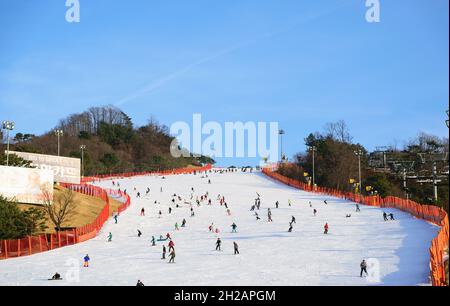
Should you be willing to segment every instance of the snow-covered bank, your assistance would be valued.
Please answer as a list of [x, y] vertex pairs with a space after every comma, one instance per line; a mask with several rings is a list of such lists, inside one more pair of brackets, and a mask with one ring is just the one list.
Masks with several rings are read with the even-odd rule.
[[[232, 173], [210, 175], [212, 184], [208, 184], [208, 178], [191, 175], [167, 176], [165, 180], [158, 177], [139, 177], [121, 180], [120, 185], [132, 195], [132, 205], [119, 219], [118, 225], [112, 221], [107, 223], [98, 237], [85, 243], [28, 257], [0, 261], [0, 285], [134, 285], [139, 278], [147, 285], [374, 285], [365, 278], [359, 278], [359, 265], [362, 259], [375, 258], [380, 264], [380, 280], [383, 285], [412, 285], [428, 283], [429, 243], [440, 228], [396, 210], [385, 210], [394, 213], [396, 221], [383, 222], [382, 209], [361, 206], [361, 213], [356, 213], [354, 203], [303, 192], [275, 182], [259, 174]], [[161, 259], [162, 244], [152, 247], [150, 241], [152, 235], [157, 238], [169, 232], [173, 236], [176, 250], [176, 264], [169, 264]], [[249, 211], [257, 192], [261, 195], [260, 221]], [[213, 205], [209, 207], [205, 201], [197, 208], [195, 197], [207, 193], [211, 196]], [[218, 194], [224, 195], [232, 214], [228, 216], [224, 207], [216, 200]], [[184, 200], [190, 201], [191, 187], [195, 192], [193, 203], [195, 217], [190, 217], [190, 207]], [[64, 277], [63, 281], [51, 282], [47, 280], [56, 270]], [[82, 257], [88, 253], [92, 259], [90, 268], [82, 268]], [[172, 194], [180, 195], [183, 199], [178, 208], [171, 204]], [[222, 252], [215, 252], [215, 241], [219, 235], [223, 241]], [[181, 224], [183, 218], [187, 219], [187, 227], [174, 232], [175, 223]], [[207, 227], [212, 223], [222, 231], [217, 235], [209, 232]], [[233, 256], [233, 241], [239, 243], [240, 255]], [[293, 233], [288, 233], [289, 223], [294, 215], [296, 219]], [[267, 223], [267, 208], [271, 208], [274, 222]], [[328, 222], [330, 229], [329, 235], [323, 235], [323, 225]], [[230, 225], [234, 222], [238, 225], [238, 233], [231, 233]], [[113, 188], [110, 180], [98, 184], [103, 187]], [[114, 240], [108, 244], [106, 236], [111, 231]], [[141, 200], [135, 197], [134, 186], [142, 195]], [[140, 208], [145, 208], [146, 216], [140, 217]], [[151, 190], [150, 197], [144, 195], [148, 186]], [[140, 238], [136, 237], [138, 228], [144, 235]], [[169, 206], [173, 207], [172, 215], [168, 215]], [[317, 209], [318, 213], [314, 218], [313, 208]], [[275, 209], [277, 199], [281, 208]], [[292, 206], [287, 206], [290, 198]], [[328, 205], [322, 203], [327, 198]], [[162, 217], [157, 217], [161, 209]]]

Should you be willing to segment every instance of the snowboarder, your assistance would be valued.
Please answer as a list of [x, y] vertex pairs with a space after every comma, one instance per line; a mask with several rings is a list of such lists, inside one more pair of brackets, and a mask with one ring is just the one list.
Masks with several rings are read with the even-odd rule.
[[220, 238], [218, 238], [216, 242], [216, 251], [221, 251], [221, 243], [222, 243]]
[[84, 267], [89, 267], [89, 264], [90, 258], [88, 254], [83, 258], [84, 262]]
[[51, 280], [62, 280], [61, 276], [57, 271], [54, 276], [52, 276]]
[[269, 207], [268, 210], [268, 222], [273, 222], [272, 217], [272, 213]]
[[174, 243], [171, 239], [168, 245], [169, 247], [169, 252], [174, 250]]
[[112, 234], [110, 231], [108, 237], [108, 242], [111, 242], [112, 240]]
[[234, 255], [239, 255], [240, 253], [239, 252], [239, 248], [237, 243], [235, 242], [233, 242], [234, 248]]
[[329, 226], [327, 222], [324, 227], [324, 234], [328, 234]]
[[173, 248], [169, 255], [170, 257], [169, 263], [175, 263], [174, 258], [175, 260], [175, 251]]
[[162, 260], [166, 259], [166, 251], [167, 253], [166, 247], [167, 246], [163, 245], [162, 256], [161, 260], [162, 258]]
[[360, 277], [363, 277], [363, 273], [366, 273], [364, 274], [368, 275], [367, 268], [367, 264], [365, 260], [363, 260], [360, 265], [361, 270], [360, 275]]
[[144, 287], [145, 285], [139, 280], [138, 279], [136, 286], [139, 287]]
[[236, 233], [237, 231], [237, 226], [234, 222], [231, 226], [232, 230], [232, 233]]

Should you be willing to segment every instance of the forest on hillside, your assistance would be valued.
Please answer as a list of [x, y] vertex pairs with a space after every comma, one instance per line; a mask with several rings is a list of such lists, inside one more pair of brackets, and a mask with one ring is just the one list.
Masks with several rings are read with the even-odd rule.
[[[175, 158], [170, 154], [170, 147], [174, 139], [170, 134], [167, 127], [159, 124], [156, 120], [150, 119], [146, 125], [136, 127], [130, 117], [121, 110], [113, 106], [104, 106], [102, 107], [92, 107], [81, 113], [71, 115], [61, 120], [55, 128], [40, 136], [18, 130], [11, 144], [11, 150], [44, 154], [56, 155], [58, 151], [58, 142], [54, 130], [62, 130], [63, 134], [60, 138], [60, 152], [61, 156], [81, 158], [81, 146], [85, 146], [84, 153], [84, 163], [85, 175], [103, 174], [142, 171], [148, 171], [170, 169], [189, 166], [198, 166], [208, 163], [215, 163], [211, 158], [203, 156], [199, 157]], [[5, 164], [5, 157], [2, 151], [0, 158], [0, 164]], [[23, 161], [13, 157], [13, 161], [20, 165]]]
[[[374, 161], [377, 154], [370, 152], [362, 145], [358, 143], [353, 143], [353, 139], [344, 121], [328, 123], [323, 132], [310, 133], [303, 141], [308, 148], [315, 148], [314, 155], [315, 167], [315, 181], [318, 186], [333, 188], [344, 191], [356, 191], [359, 175], [358, 157], [355, 152], [361, 151], [361, 160], [362, 194], [378, 194], [384, 197], [390, 195], [405, 198], [407, 192], [410, 199], [423, 204], [431, 204], [440, 206], [448, 211], [449, 205], [449, 185], [448, 176], [449, 166], [448, 162], [449, 142], [448, 138], [441, 138], [423, 133], [412, 139], [401, 148], [390, 147], [385, 153], [386, 165], [377, 165]], [[296, 154], [292, 162], [281, 164], [278, 170], [280, 174], [305, 182], [312, 177], [313, 169], [313, 152], [310, 150]], [[433, 174], [432, 170], [433, 165], [429, 160], [438, 158], [436, 164], [438, 180], [438, 201], [434, 199], [432, 179]], [[407, 189], [403, 187], [403, 172], [407, 174]]]

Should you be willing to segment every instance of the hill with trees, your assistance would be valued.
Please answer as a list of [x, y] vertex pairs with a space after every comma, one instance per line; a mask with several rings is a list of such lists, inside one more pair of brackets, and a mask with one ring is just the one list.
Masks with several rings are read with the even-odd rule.
[[[85, 145], [84, 156], [84, 163], [85, 175], [146, 171], [170, 169], [189, 166], [199, 166], [206, 163], [214, 163], [214, 160], [206, 156], [182, 158], [174, 158], [170, 153], [170, 147], [174, 139], [166, 126], [158, 124], [154, 119], [150, 119], [146, 125], [137, 127], [133, 123], [131, 118], [121, 110], [113, 106], [106, 106], [102, 107], [93, 107], [84, 112], [71, 115], [61, 120], [55, 128], [45, 134], [38, 136], [20, 131], [15, 136], [11, 145], [11, 150], [56, 155], [58, 150], [57, 145], [57, 138], [53, 131], [60, 128], [64, 133], [60, 140], [60, 151], [62, 156], [81, 158], [81, 145]], [[13, 156], [13, 164], [19, 164], [23, 161]], [[0, 155], [0, 163], [4, 164], [5, 157]]]

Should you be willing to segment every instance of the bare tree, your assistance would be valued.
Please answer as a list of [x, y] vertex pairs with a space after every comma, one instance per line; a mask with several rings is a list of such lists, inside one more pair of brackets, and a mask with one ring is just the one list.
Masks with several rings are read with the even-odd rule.
[[349, 132], [347, 124], [342, 120], [337, 121], [339, 122], [331, 123], [327, 123], [325, 127], [325, 131], [328, 137], [333, 138], [331, 139], [335, 140], [346, 143], [351, 143], [352, 141], [352, 137]]
[[64, 223], [73, 215], [76, 204], [75, 198], [75, 194], [72, 190], [68, 189], [64, 189], [64, 190], [56, 194], [52, 200], [50, 195], [48, 191], [43, 191], [44, 199], [44, 209], [52, 223], [53, 223], [57, 231], [59, 231]]

